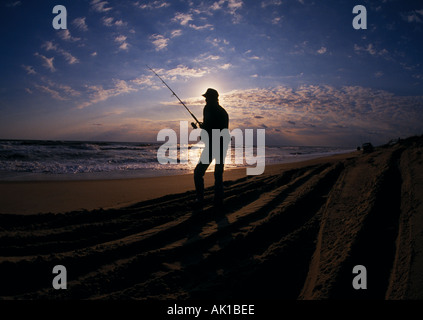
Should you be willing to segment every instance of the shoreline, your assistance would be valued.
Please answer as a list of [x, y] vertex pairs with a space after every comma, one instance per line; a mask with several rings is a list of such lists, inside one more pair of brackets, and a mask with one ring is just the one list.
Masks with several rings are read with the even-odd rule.
[[[193, 173], [178, 175], [168, 175], [149, 177], [140, 177], [117, 179], [68, 180], [43, 180], [21, 181], [0, 181], [0, 192], [2, 196], [0, 200], [0, 214], [19, 214], [28, 215], [42, 213], [62, 213], [76, 211], [103, 209], [115, 209], [131, 205], [136, 203], [161, 197], [172, 194], [182, 193], [194, 190]], [[319, 157], [303, 161], [266, 165], [264, 175], [309, 165], [325, 161], [335, 161], [362, 153], [352, 152]], [[246, 177], [246, 167], [225, 170], [224, 181], [231, 181]], [[213, 171], [205, 173], [205, 188], [212, 187], [214, 183]]]
[[[106, 171], [90, 172], [66, 173], [22, 172], [6, 171], [0, 170], [0, 183], [5, 182], [24, 182], [47, 181], [81, 181], [114, 180], [131, 179], [148, 178], [177, 175], [192, 174], [195, 166], [193, 164], [191, 168], [178, 167], [174, 164], [169, 165], [162, 165], [162, 168], [147, 168], [132, 170], [124, 170]], [[269, 166], [293, 163], [301, 162], [355, 152], [353, 149], [346, 149], [342, 151], [323, 153], [299, 154], [284, 158], [276, 162], [266, 163], [265, 166]], [[228, 163], [225, 168], [225, 171], [244, 169], [248, 167], [254, 168], [256, 165], [247, 165], [241, 166]], [[213, 172], [213, 165], [211, 165], [207, 172]]]

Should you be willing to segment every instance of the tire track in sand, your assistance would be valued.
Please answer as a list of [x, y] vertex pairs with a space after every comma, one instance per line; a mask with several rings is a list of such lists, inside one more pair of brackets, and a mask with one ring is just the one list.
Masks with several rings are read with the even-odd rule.
[[[179, 235], [187, 225], [192, 229], [196, 229], [199, 221], [191, 221], [190, 215], [185, 215], [173, 221], [157, 226], [144, 233], [144, 238], [138, 234], [132, 235], [125, 238], [106, 243], [99, 244], [91, 248], [51, 255], [38, 255], [2, 258], [2, 262], [0, 265], [3, 274], [8, 274], [8, 279], [13, 279], [13, 274], [20, 275], [23, 284], [27, 280], [27, 285], [20, 287], [15, 285], [12, 291], [16, 294], [22, 293], [29, 289], [35, 290], [40, 287], [52, 285], [48, 283], [33, 281], [34, 274], [38, 275], [38, 279], [43, 279], [46, 274], [45, 270], [51, 270], [51, 266], [58, 264], [64, 264], [73, 270], [73, 274], [81, 276], [102, 267], [107, 262], [112, 265], [119, 264], [114, 262], [113, 254], [117, 254], [118, 257], [129, 256], [129, 260], [134, 261], [138, 259], [143, 260], [142, 256], [148, 256], [148, 254], [139, 254], [140, 248], [148, 248], [146, 239], [150, 238], [150, 245], [154, 244], [157, 248], [160, 238], [169, 240], [169, 235]], [[282, 176], [264, 177], [265, 183], [257, 179], [262, 186], [270, 188], [268, 184], [282, 184], [291, 178], [295, 178], [297, 174], [301, 176], [294, 180], [292, 185], [300, 185], [311, 176], [324, 169], [327, 165], [324, 166], [291, 171]], [[25, 271], [30, 264], [32, 271], [25, 280]], [[235, 228], [237, 224], [232, 222], [227, 229]], [[155, 230], [157, 234], [163, 234], [154, 240]], [[237, 202], [229, 197], [228, 203]], [[207, 208], [204, 217], [207, 217], [207, 212], [212, 209]], [[111, 268], [107, 264], [104, 268]], [[217, 235], [210, 236], [209, 240]], [[229, 194], [232, 188], [228, 188]], [[252, 183], [245, 180], [245, 183]], [[208, 221], [209, 217], [203, 223]], [[185, 247], [189, 248], [190, 244]], [[51, 278], [50, 274], [47, 279]], [[305, 174], [301, 175], [305, 170]], [[130, 210], [134, 210], [133, 206]], [[220, 234], [223, 232], [219, 230]]]

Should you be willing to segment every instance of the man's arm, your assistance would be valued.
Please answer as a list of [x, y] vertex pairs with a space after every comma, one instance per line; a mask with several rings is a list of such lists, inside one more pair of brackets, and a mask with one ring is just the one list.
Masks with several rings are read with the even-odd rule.
[[210, 115], [208, 109], [207, 111], [207, 107], [204, 107], [203, 112], [203, 121], [200, 126], [200, 128], [207, 130], [209, 129], [210, 125]]

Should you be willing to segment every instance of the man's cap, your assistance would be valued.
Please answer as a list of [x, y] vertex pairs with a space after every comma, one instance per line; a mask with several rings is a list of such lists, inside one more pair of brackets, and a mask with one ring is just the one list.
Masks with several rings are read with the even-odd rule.
[[218, 93], [215, 89], [209, 88], [208, 88], [206, 92], [201, 96], [208, 98], [208, 97], [213, 98], [218, 98], [219, 94]]

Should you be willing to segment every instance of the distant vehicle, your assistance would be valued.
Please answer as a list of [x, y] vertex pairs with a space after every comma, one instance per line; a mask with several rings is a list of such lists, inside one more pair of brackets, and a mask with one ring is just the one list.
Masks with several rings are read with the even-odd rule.
[[399, 138], [397, 139], [393, 139], [388, 142], [388, 146], [392, 146], [397, 144], [401, 142], [400, 141], [401, 139]]
[[369, 153], [373, 151], [374, 149], [373, 145], [372, 144], [368, 142], [369, 143], [365, 143], [362, 145], [363, 153]]

